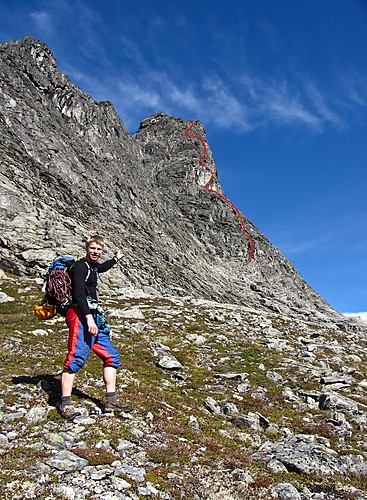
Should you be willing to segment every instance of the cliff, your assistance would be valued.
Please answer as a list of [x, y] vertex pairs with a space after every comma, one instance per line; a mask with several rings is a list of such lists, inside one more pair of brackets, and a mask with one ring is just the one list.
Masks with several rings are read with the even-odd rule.
[[[202, 123], [195, 122], [188, 136], [190, 122], [160, 113], [143, 120], [137, 133], [130, 136], [110, 102], [96, 103], [59, 71], [53, 56], [44, 44], [29, 37], [0, 45], [0, 169], [0, 417], [1, 497], [5, 499], [135, 500], [143, 498], [210, 500], [276, 500], [367, 499], [366, 475], [367, 376], [366, 325], [361, 321], [344, 318], [311, 289], [293, 266], [243, 214], [246, 231], [255, 244], [253, 259], [249, 260], [249, 240], [244, 237], [236, 212], [221, 197], [204, 189], [211, 174], [199, 164], [206, 147], [205, 164], [220, 177]], [[103, 414], [104, 388], [99, 360], [91, 356], [83, 370], [78, 373], [72, 399], [80, 414], [71, 422], [62, 420], [57, 410], [60, 394], [60, 375], [66, 350], [68, 332], [62, 317], [41, 323], [33, 316], [32, 305], [40, 301], [42, 278], [51, 259], [65, 253], [83, 257], [82, 241], [96, 231], [107, 237], [106, 257], [121, 245], [126, 254], [125, 263], [108, 272], [100, 295], [124, 364], [118, 375], [118, 397], [135, 409], [119, 418]], [[212, 185], [224, 195], [218, 178]]]
[[[28, 37], [23, 40], [0, 44], [0, 127], [2, 139], [0, 154], [1, 177], [0, 198], [1, 229], [0, 244], [0, 267], [19, 275], [43, 274], [49, 261], [63, 253], [81, 256], [81, 243], [87, 235], [98, 232], [106, 237], [110, 252], [121, 245], [126, 255], [126, 264], [113, 283], [123, 287], [149, 287], [160, 292], [252, 306], [310, 319], [345, 321], [302, 278], [292, 264], [267, 239], [252, 222], [243, 217], [246, 229], [255, 246], [254, 258], [249, 261], [249, 241], [245, 239], [237, 215], [231, 206], [216, 195], [203, 188], [210, 174], [199, 165], [204, 141], [207, 148], [205, 162], [215, 173], [217, 169], [202, 123], [195, 122], [191, 134], [201, 137], [202, 141], [184, 135], [191, 122], [161, 114], [145, 118], [135, 136], [128, 133], [111, 103], [95, 101], [86, 95], [58, 70], [54, 57], [43, 43]], [[223, 193], [218, 178], [215, 185], [218, 192]]]

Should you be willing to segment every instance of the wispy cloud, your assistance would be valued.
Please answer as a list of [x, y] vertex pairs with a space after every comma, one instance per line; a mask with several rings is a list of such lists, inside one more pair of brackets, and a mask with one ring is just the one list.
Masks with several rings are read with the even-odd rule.
[[251, 122], [246, 103], [242, 102], [229, 87], [219, 77], [205, 78], [202, 84], [202, 88], [207, 99], [204, 98], [204, 114], [208, 114], [215, 124], [222, 128], [229, 128], [234, 126], [242, 131], [254, 128]]
[[[277, 126], [282, 127], [299, 126], [321, 134], [326, 124], [341, 126], [342, 120], [315, 84], [310, 81], [306, 83], [295, 80], [277, 79], [265, 76], [261, 77], [249, 74], [235, 79], [226, 79], [217, 73], [205, 74], [201, 69], [182, 74], [174, 67], [161, 69], [156, 61], [150, 61], [140, 45], [128, 35], [119, 35], [118, 46], [121, 62], [122, 75], [118, 75], [118, 71], [104, 54], [100, 54], [98, 59], [104, 61], [103, 66], [111, 68], [113, 75], [99, 77], [91, 74], [90, 82], [98, 79], [97, 87], [105, 86], [105, 94], [116, 106], [123, 105], [118, 111], [123, 121], [138, 122], [148, 114], [162, 111], [175, 116], [193, 117], [223, 129], [233, 128], [238, 132], [248, 132], [260, 127]], [[95, 53], [99, 41], [94, 39], [92, 26], [98, 22], [86, 8], [83, 25], [85, 52]], [[91, 87], [87, 92], [96, 95]], [[156, 18], [153, 24], [159, 24], [160, 20]]]
[[314, 200], [307, 195], [303, 196], [301, 191], [296, 204], [291, 204], [293, 210], [289, 211], [289, 205], [285, 204], [276, 218], [269, 217], [265, 222], [264, 230], [274, 244], [290, 258], [306, 255], [328, 255], [331, 259], [337, 256], [341, 259], [351, 261], [358, 259], [360, 266], [362, 261], [366, 262], [363, 266], [367, 265], [366, 253], [367, 249], [367, 240], [366, 235], [367, 223], [361, 224], [361, 220], [365, 220], [365, 209], [355, 210], [351, 208], [343, 213], [340, 212], [340, 195], [345, 206], [353, 207], [353, 193], [344, 194], [342, 189], [333, 194]]
[[30, 16], [36, 26], [36, 29], [45, 36], [49, 36], [53, 34], [54, 30], [52, 15], [44, 10], [40, 11], [31, 12]]
[[122, 81], [118, 83], [118, 89], [121, 94], [122, 101], [126, 103], [126, 107], [131, 110], [137, 106], [144, 110], [152, 110], [160, 108], [162, 102], [161, 93], [157, 90], [148, 85], [145, 85], [135, 81]]
[[238, 132], [246, 133], [260, 127], [296, 127], [318, 134], [323, 132], [327, 126], [340, 129], [347, 126], [351, 116], [347, 108], [361, 107], [367, 105], [361, 92], [350, 84], [348, 95], [344, 94], [344, 103], [331, 101], [314, 82], [308, 81], [298, 85], [286, 80], [270, 80], [247, 76], [236, 82], [226, 81], [219, 76], [196, 75], [195, 77], [183, 77], [170, 69], [158, 70], [148, 63], [137, 46], [125, 38], [121, 47], [126, 59], [130, 61], [129, 65], [123, 67], [123, 75], [118, 75], [115, 67], [113, 77], [109, 73], [84, 76], [82, 83], [79, 77], [76, 84], [88, 85], [87, 91], [97, 99], [102, 94], [114, 103], [124, 122], [137, 123], [146, 116], [160, 111], [180, 117], [197, 119], [223, 129], [233, 128]]
[[344, 88], [345, 94], [347, 98], [347, 102], [343, 105], [348, 104], [353, 107], [364, 108], [367, 106], [367, 78], [358, 74], [355, 72], [350, 72], [347, 74], [343, 74], [341, 81]]
[[[366, 82], [357, 75], [341, 76], [339, 84], [335, 83], [334, 94], [316, 82], [313, 77], [297, 74], [296, 70], [282, 71], [279, 67], [276, 75], [268, 73], [257, 74], [249, 68], [238, 67], [236, 73], [232, 73], [233, 61], [228, 62], [230, 69], [225, 64], [191, 68], [186, 71], [178, 64], [167, 65], [167, 60], [162, 61], [159, 43], [154, 50], [127, 32], [117, 36], [115, 45], [109, 53], [104, 42], [109, 33], [102, 21], [101, 12], [95, 12], [82, 3], [75, 7], [69, 0], [61, 0], [75, 15], [77, 27], [82, 35], [79, 49], [89, 58], [99, 63], [94, 66], [95, 73], [84, 78], [83, 88], [97, 99], [100, 94], [114, 103], [124, 122], [137, 123], [148, 114], [162, 111], [172, 115], [199, 119], [204, 122], [209, 122], [218, 128], [226, 129], [231, 128], [241, 133], [246, 133], [258, 128], [272, 127], [305, 130], [320, 134], [328, 127], [341, 128], [348, 125], [351, 109], [367, 106]], [[50, 30], [58, 8], [56, 2], [50, 1], [49, 8], [31, 14], [39, 29]], [[282, 40], [271, 25], [264, 24], [261, 29], [266, 32], [272, 47], [278, 47]], [[149, 18], [149, 26], [158, 32], [163, 21], [160, 15]], [[189, 25], [181, 13], [176, 20], [176, 24]], [[92, 81], [96, 84], [97, 91], [91, 86]], [[120, 55], [114, 59], [113, 52]]]
[[298, 227], [289, 225], [286, 230], [282, 227], [278, 229], [274, 228], [271, 229], [272, 239], [276, 245], [285, 254], [290, 258], [298, 257], [302, 255], [323, 254], [330, 254], [332, 248], [335, 247], [338, 240], [336, 231], [332, 231], [326, 232], [321, 229], [319, 230], [313, 230], [307, 225], [303, 226], [305, 231], [300, 232]]
[[330, 109], [320, 91], [317, 89], [315, 84], [310, 83], [306, 86], [293, 84], [285, 80], [278, 80], [247, 76], [243, 76], [241, 80], [244, 92], [248, 95], [248, 104], [254, 116], [264, 125], [272, 124], [287, 125], [303, 125], [317, 132], [321, 132], [327, 122], [340, 125], [342, 121], [337, 114]]
[[260, 80], [247, 78], [244, 82], [246, 86], [246, 96], [237, 88], [224, 81], [217, 75], [210, 77], [206, 76], [196, 81], [180, 81], [168, 73], [148, 69], [147, 65], [140, 59], [141, 65], [144, 65], [144, 71], [119, 81], [117, 86], [122, 98], [126, 103], [125, 110], [133, 113], [165, 111], [170, 114], [195, 116], [203, 121], [210, 122], [219, 128], [233, 128], [241, 132], [248, 132], [259, 126], [264, 126], [276, 123], [283, 126], [296, 124], [306, 126], [315, 131], [320, 132], [326, 122], [339, 123], [338, 116], [330, 111], [322, 99], [321, 95], [313, 88], [308, 100], [315, 103], [313, 109], [307, 108], [307, 104], [295, 89], [293, 94], [286, 82], [273, 82], [269, 84]]
[[133, 62], [136, 69], [136, 76], [138, 79], [140, 75], [144, 74], [145, 71], [149, 71], [149, 65], [145, 61], [145, 59], [141, 51], [136, 42], [125, 36], [120, 35], [118, 39], [118, 45], [121, 56], [128, 60]]
[[330, 106], [326, 102], [326, 98], [322, 95], [320, 91], [313, 82], [308, 82], [305, 86], [306, 94], [310, 99], [313, 105], [314, 113], [318, 116], [322, 123], [330, 123], [339, 127], [341, 127], [344, 125], [343, 121], [339, 115], [335, 111], [331, 110]]
[[290, 257], [294, 257], [298, 255], [304, 254], [308, 254], [313, 250], [320, 248], [320, 244], [321, 242], [314, 239], [309, 239], [305, 241], [292, 241], [286, 240], [280, 244], [283, 253]]
[[120, 101], [124, 103], [125, 110], [136, 114], [138, 108], [140, 112], [147, 113], [161, 111], [176, 115], [198, 118], [204, 121], [209, 121], [222, 128], [233, 127], [244, 129], [249, 127], [246, 109], [222, 82], [218, 80], [214, 81], [205, 80], [201, 83], [178, 83], [170, 78], [168, 74], [164, 72], [151, 71], [146, 73], [144, 78], [130, 78], [118, 81], [117, 89], [120, 94]]
[[[200, 77], [195, 80], [185, 80], [177, 78], [172, 73], [153, 70], [146, 64], [139, 53], [141, 71], [129, 76], [125, 81], [119, 81], [118, 88], [126, 99], [135, 103], [134, 109], [128, 110], [137, 113], [149, 110], [153, 113], [162, 110], [174, 115], [194, 115], [203, 121], [210, 122], [219, 128], [233, 128], [240, 132], [248, 132], [258, 127], [277, 126], [299, 126], [321, 134], [327, 125], [340, 128], [344, 126], [344, 120], [338, 110], [334, 110], [320, 90], [314, 83], [309, 82], [300, 86], [293, 85], [285, 80], [280, 81], [261, 79], [247, 76], [241, 79], [241, 85], [226, 82], [217, 75]], [[127, 95], [133, 90], [133, 95]], [[137, 109], [137, 104], [142, 107]]]

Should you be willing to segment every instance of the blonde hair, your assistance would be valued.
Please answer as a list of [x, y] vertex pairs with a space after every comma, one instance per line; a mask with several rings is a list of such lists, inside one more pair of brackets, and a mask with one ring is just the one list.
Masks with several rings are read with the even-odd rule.
[[94, 236], [90, 236], [86, 241], [86, 248], [88, 248], [89, 247], [91, 243], [95, 243], [99, 245], [103, 248], [105, 243], [103, 237], [102, 237], [98, 235], [92, 235]]

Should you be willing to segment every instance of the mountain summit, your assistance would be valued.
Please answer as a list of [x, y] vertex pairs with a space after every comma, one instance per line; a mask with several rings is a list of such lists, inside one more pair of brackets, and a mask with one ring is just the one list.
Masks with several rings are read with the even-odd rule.
[[[249, 241], [245, 239], [236, 211], [220, 197], [204, 188], [211, 174], [200, 165], [204, 141], [206, 148], [205, 162], [213, 173], [217, 170], [203, 125], [195, 121], [190, 134], [200, 137], [203, 141], [184, 135], [191, 122], [158, 113], [145, 119], [136, 134], [130, 135], [110, 102], [97, 102], [74, 85], [57, 67], [55, 59], [46, 45], [27, 36], [24, 40], [0, 44], [0, 122], [2, 141], [0, 152], [1, 169], [0, 206], [2, 225], [0, 240], [0, 267], [19, 275], [44, 273], [47, 263], [57, 255], [64, 254], [80, 255], [80, 243], [88, 234], [98, 232], [106, 237], [108, 251], [121, 245], [126, 255], [126, 264], [114, 282], [122, 287], [133, 286], [170, 294], [244, 305], [312, 320], [343, 320], [302, 278], [291, 263], [244, 217], [247, 233], [254, 243], [254, 257], [249, 260]], [[218, 180], [214, 189], [223, 194]]]
[[[128, 133], [110, 102], [96, 103], [58, 70], [54, 57], [44, 44], [29, 37], [0, 45], [0, 123], [2, 139], [0, 146], [0, 207], [2, 226], [0, 245], [0, 414], [1, 498], [12, 500], [28, 498], [84, 500], [149, 498], [207, 500], [293, 499], [298, 500], [367, 499], [366, 474], [367, 382], [366, 323], [341, 316], [308, 286], [290, 262], [243, 216], [247, 239], [235, 209], [226, 202], [203, 125], [159, 113], [144, 120], [134, 136]], [[60, 373], [68, 335], [62, 316], [40, 324], [31, 309], [41, 299], [40, 278], [55, 255], [83, 256], [82, 240], [96, 231], [106, 237], [108, 258], [121, 246], [127, 257], [105, 280], [103, 306], [112, 323], [114, 343], [124, 359], [118, 378], [119, 399], [135, 409], [122, 419], [102, 413], [104, 394], [99, 360], [91, 356], [71, 395], [80, 414], [71, 422], [61, 418], [56, 409], [61, 396]], [[254, 241], [254, 257], [250, 259], [249, 242]]]

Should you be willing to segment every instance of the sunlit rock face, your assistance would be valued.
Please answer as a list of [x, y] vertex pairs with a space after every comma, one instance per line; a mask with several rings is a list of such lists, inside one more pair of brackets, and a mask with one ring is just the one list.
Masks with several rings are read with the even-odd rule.
[[[0, 268], [22, 275], [43, 274], [50, 260], [57, 255], [70, 254], [80, 258], [83, 254], [82, 240], [90, 234], [101, 233], [107, 240], [106, 255], [111, 255], [117, 247], [122, 247], [125, 253], [124, 265], [106, 283], [124, 287], [134, 286], [176, 296], [187, 296], [243, 305], [311, 320], [341, 322], [346, 321], [309, 287], [292, 265], [244, 215], [246, 231], [255, 243], [254, 259], [249, 260], [249, 241], [245, 238], [237, 215], [231, 206], [215, 194], [203, 189], [210, 175], [198, 162], [203, 152], [203, 142], [184, 135], [191, 122], [160, 113], [145, 119], [136, 134], [130, 135], [110, 102], [97, 102], [83, 92], [61, 73], [51, 52], [43, 43], [28, 37], [23, 40], [0, 44], [0, 125], [1, 129], [0, 160], [1, 164], [0, 203], [1, 224], [0, 243]], [[206, 141], [205, 129], [200, 122], [195, 122], [191, 132]], [[208, 144], [205, 163], [220, 176]], [[222, 193], [220, 183], [216, 180], [215, 189]]]

